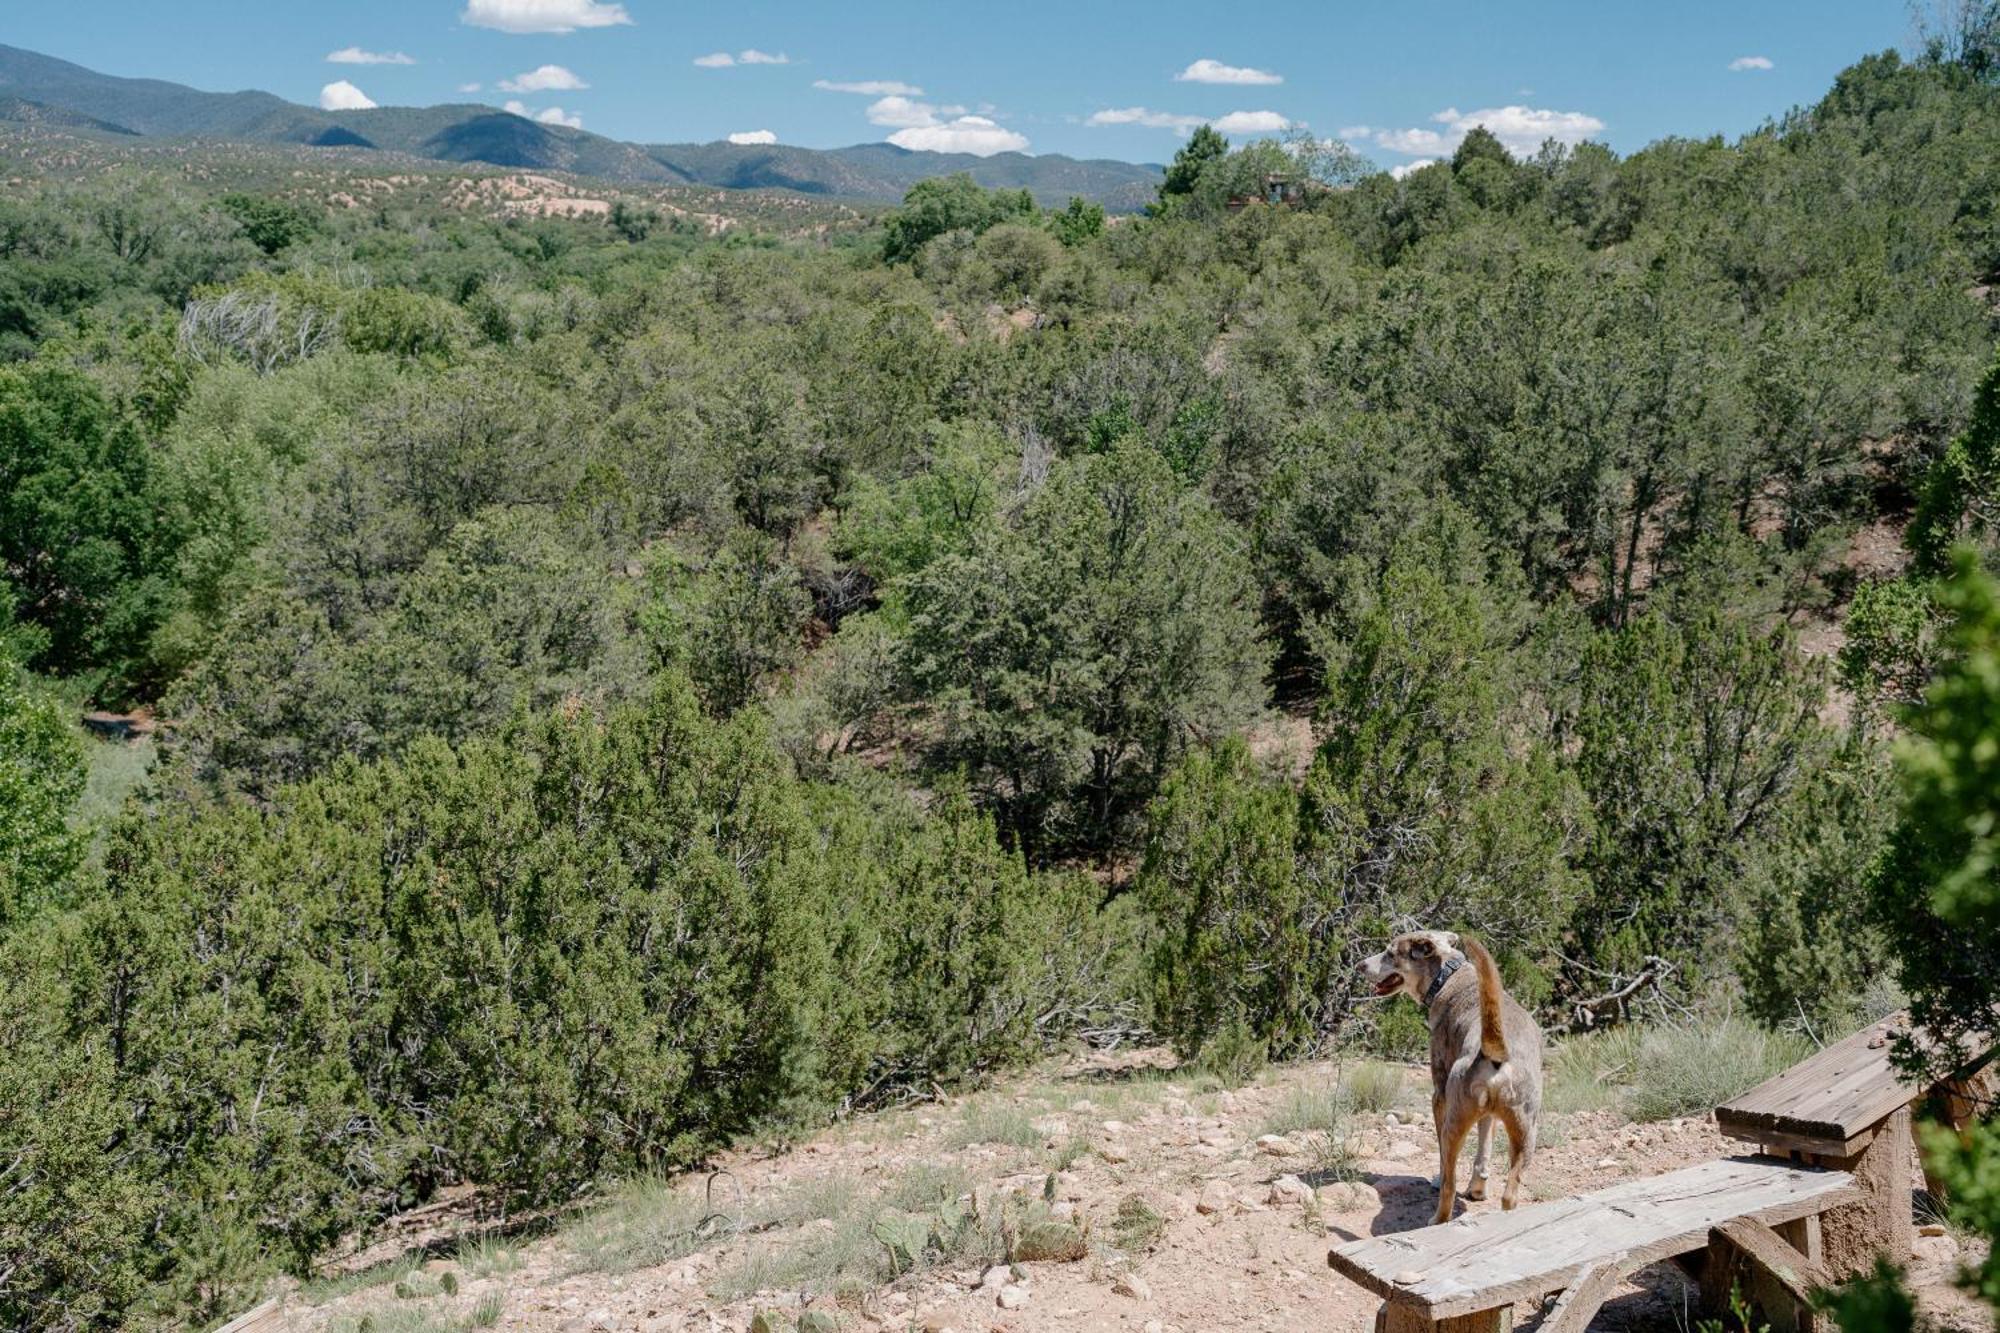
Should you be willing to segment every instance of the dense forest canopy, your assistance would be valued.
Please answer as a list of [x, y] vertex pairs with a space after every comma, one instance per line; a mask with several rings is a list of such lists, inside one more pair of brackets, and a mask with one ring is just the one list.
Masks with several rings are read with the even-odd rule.
[[[626, 200], [600, 218], [494, 216], [452, 194], [233, 185], [222, 165], [134, 158], [114, 173], [38, 170], [0, 199], [0, 1063], [0, 1323], [75, 1328], [226, 1313], [271, 1270], [300, 1271], [392, 1213], [468, 1181], [506, 1208], [565, 1201], [618, 1172], [685, 1167], [730, 1141], [975, 1076], [1062, 1041], [1157, 1035], [1192, 1059], [1282, 1058], [1350, 1039], [1406, 1050], [1410, 1031], [1359, 1007], [1354, 962], [1403, 921], [1479, 931], [1524, 1000], [1566, 1023], [1615, 982], [1652, 968], [1668, 1005], [1723, 1004], [1819, 1033], [1896, 1005], [1888, 964], [1949, 929], [1993, 932], [1990, 847], [1934, 834], [1978, 802], [1942, 765], [1975, 761], [1993, 627], [1976, 566], [2000, 534], [2000, 380], [1988, 288], [2000, 275], [2000, 87], [1976, 50], [1863, 59], [1813, 105], [1737, 140], [1664, 140], [1624, 159], [1592, 142], [1514, 160], [1489, 134], [1398, 180], [1327, 148], [1191, 137], [1144, 218], [946, 179], [922, 183], [877, 226], [703, 225]], [[1929, 731], [1945, 749], [1899, 806], [1889, 738], [1940, 670], [1966, 672]], [[85, 741], [72, 722], [87, 707], [158, 719], [158, 745]], [[1245, 202], [1275, 170], [1307, 182], [1296, 203]], [[1942, 981], [1911, 973], [1910, 990], [1945, 1019]]]

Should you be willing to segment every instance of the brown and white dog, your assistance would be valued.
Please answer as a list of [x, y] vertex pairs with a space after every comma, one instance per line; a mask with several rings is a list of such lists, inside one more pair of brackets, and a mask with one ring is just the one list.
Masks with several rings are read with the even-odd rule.
[[1467, 1199], [1484, 1198], [1493, 1125], [1496, 1119], [1507, 1129], [1511, 1160], [1501, 1206], [1515, 1208], [1522, 1178], [1533, 1157], [1542, 1096], [1542, 1033], [1527, 1012], [1506, 992], [1491, 956], [1478, 941], [1443, 930], [1400, 934], [1385, 950], [1362, 961], [1361, 970], [1379, 998], [1405, 993], [1427, 1010], [1435, 1119], [1440, 1149], [1439, 1199], [1434, 1222], [1449, 1221], [1455, 1201], [1457, 1159], [1467, 1133], [1477, 1126], [1478, 1138]]

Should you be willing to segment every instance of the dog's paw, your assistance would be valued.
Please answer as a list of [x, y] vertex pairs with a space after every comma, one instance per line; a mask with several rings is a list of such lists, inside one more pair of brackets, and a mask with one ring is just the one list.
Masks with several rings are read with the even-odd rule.
[[1479, 1201], [1485, 1199], [1487, 1184], [1486, 1177], [1474, 1175], [1461, 1192], [1463, 1197], [1470, 1201]]

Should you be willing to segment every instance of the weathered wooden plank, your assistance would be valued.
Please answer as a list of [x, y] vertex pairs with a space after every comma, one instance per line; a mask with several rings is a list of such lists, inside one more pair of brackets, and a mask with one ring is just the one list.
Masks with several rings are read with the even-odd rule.
[[1796, 1139], [1815, 1140], [1824, 1145], [1843, 1144], [1922, 1093], [1892, 1064], [1893, 1038], [1907, 1023], [1906, 1015], [1897, 1014], [1831, 1045], [1715, 1109], [1718, 1128], [1733, 1136], [1764, 1140], [1772, 1130]]
[[282, 1326], [282, 1298], [275, 1297], [265, 1301], [215, 1329], [213, 1333], [270, 1333]]
[[1329, 1264], [1363, 1286], [1394, 1301], [1418, 1305], [1433, 1319], [1471, 1313], [1570, 1286], [1588, 1269], [1622, 1252], [1632, 1268], [1706, 1246], [1710, 1230], [1719, 1222], [1745, 1216], [1772, 1225], [1789, 1222], [1861, 1197], [1847, 1174], [1800, 1167], [1760, 1158], [1731, 1158], [1705, 1163], [1661, 1176], [1633, 1180], [1580, 1197], [1470, 1215], [1448, 1224], [1351, 1242], [1328, 1253]]
[[1908, 1029], [1908, 1014], [1898, 1013], [1831, 1045], [1716, 1109], [1716, 1124], [1722, 1132], [1732, 1137], [1848, 1157], [1861, 1150], [1872, 1127], [1925, 1094], [1927, 1085], [1910, 1079], [1894, 1063], [1895, 1038]]
[[1592, 1319], [1629, 1269], [1623, 1253], [1603, 1260], [1587, 1269], [1567, 1288], [1540, 1325], [1540, 1333], [1584, 1333]]

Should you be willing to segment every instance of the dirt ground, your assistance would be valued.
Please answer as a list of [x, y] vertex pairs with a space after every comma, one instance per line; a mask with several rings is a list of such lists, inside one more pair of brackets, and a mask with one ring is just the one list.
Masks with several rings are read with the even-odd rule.
[[[1434, 1205], [1435, 1140], [1428, 1124], [1426, 1075], [1416, 1067], [1321, 1063], [1286, 1066], [1236, 1090], [1167, 1069], [1157, 1052], [1054, 1064], [971, 1096], [857, 1117], [797, 1146], [740, 1152], [643, 1202], [576, 1219], [538, 1238], [496, 1241], [414, 1265], [409, 1260], [289, 1294], [278, 1323], [292, 1330], [438, 1330], [489, 1327], [586, 1333], [596, 1329], [746, 1331], [759, 1310], [776, 1313], [789, 1333], [804, 1310], [826, 1311], [841, 1329], [976, 1333], [1158, 1333], [1294, 1329], [1354, 1333], [1371, 1329], [1378, 1300], [1327, 1269], [1325, 1251], [1343, 1240], [1426, 1225]], [[942, 1181], [989, 1214], [1016, 1203], [1080, 1227], [1090, 1239], [1084, 1258], [997, 1270], [977, 1253], [889, 1279], [869, 1220], [915, 1180]], [[1569, 1195], [1739, 1151], [1703, 1117], [1637, 1125], [1604, 1107], [1549, 1114], [1543, 1149], [1527, 1184], [1534, 1199]], [[1674, 1267], [1643, 1269], [1606, 1304], [1593, 1329], [1694, 1329], [1693, 1291]], [[1991, 1322], [1950, 1283], [1962, 1255], [1956, 1237], [1924, 1235], [1910, 1276], [1937, 1328], [1987, 1330]], [[1355, 1089], [1369, 1077], [1368, 1108], [1333, 1115], [1335, 1083]], [[1118, 1224], [1136, 1197], [1159, 1221], [1148, 1239]], [[1516, 1308], [1516, 1328], [1532, 1325], [1543, 1308], [1537, 1301]]]

